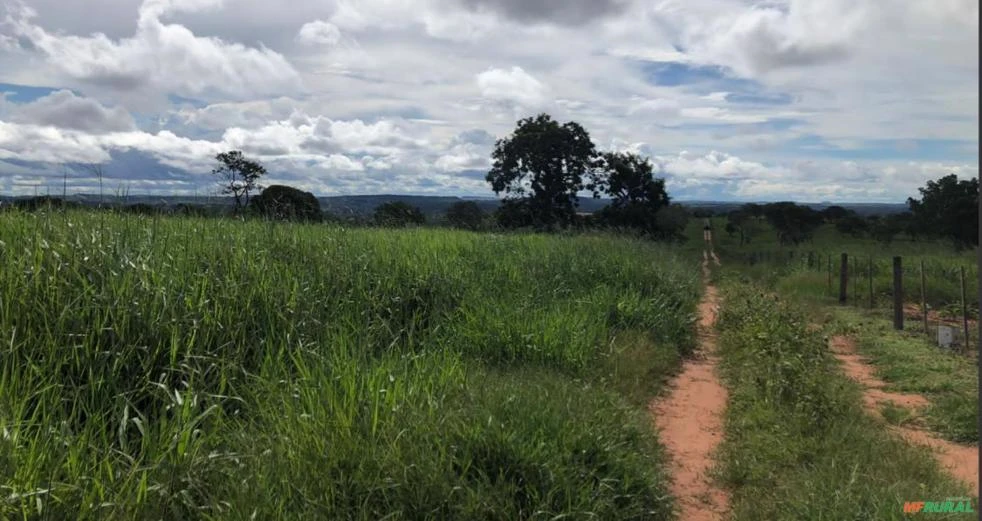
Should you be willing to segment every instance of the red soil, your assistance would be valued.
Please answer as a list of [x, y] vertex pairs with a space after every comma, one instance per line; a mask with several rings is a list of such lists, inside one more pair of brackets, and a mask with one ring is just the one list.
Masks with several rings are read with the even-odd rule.
[[[649, 407], [661, 440], [670, 458], [669, 468], [673, 479], [671, 490], [680, 509], [679, 519], [698, 521], [720, 520], [724, 518], [728, 509], [728, 494], [713, 484], [709, 472], [713, 466], [714, 452], [723, 435], [722, 415], [727, 403], [727, 392], [716, 377], [715, 370], [718, 360], [714, 355], [716, 347], [716, 337], [713, 331], [719, 299], [716, 288], [707, 284], [703, 300], [699, 306], [699, 350], [695, 356], [684, 364], [682, 372], [672, 381], [670, 395], [652, 403]], [[705, 255], [703, 270], [708, 279], [709, 255]], [[713, 253], [712, 258], [718, 263], [718, 258]]]
[[[881, 417], [880, 405], [888, 401], [905, 408], [915, 409], [927, 406], [930, 402], [920, 394], [897, 393], [884, 391], [885, 383], [876, 377], [873, 369], [864, 358], [857, 354], [854, 339], [843, 336], [835, 336], [830, 339], [830, 348], [841, 362], [845, 373], [864, 387], [864, 405], [868, 412], [877, 417]], [[962, 480], [974, 489], [977, 498], [979, 492], [979, 480], [978, 465], [979, 459], [978, 446], [967, 446], [944, 440], [927, 431], [904, 426], [891, 426], [890, 430], [909, 442], [928, 447], [933, 450], [943, 467], [956, 478]]]

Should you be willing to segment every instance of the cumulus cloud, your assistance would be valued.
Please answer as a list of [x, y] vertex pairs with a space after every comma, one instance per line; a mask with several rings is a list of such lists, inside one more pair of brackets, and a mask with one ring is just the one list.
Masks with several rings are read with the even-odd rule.
[[850, 41], [854, 31], [858, 31], [861, 12], [844, 13], [838, 19], [838, 27], [814, 27], [811, 16], [822, 19], [819, 14], [797, 2], [793, 10], [785, 11], [773, 8], [754, 8], [730, 21], [716, 23], [712, 26], [713, 34], [705, 43], [707, 53], [723, 57], [739, 71], [750, 74], [788, 67], [797, 67], [829, 63], [846, 59], [850, 53]]
[[96, 100], [80, 97], [67, 90], [61, 90], [23, 105], [15, 105], [10, 111], [10, 120], [14, 122], [51, 126], [66, 129], [78, 130], [96, 134], [109, 132], [133, 130], [136, 126], [132, 117], [123, 107], [106, 108]]
[[210, 130], [223, 130], [230, 127], [251, 128], [257, 128], [265, 125], [272, 121], [287, 119], [298, 108], [298, 101], [284, 96], [270, 100], [264, 100], [244, 102], [233, 102], [215, 103], [199, 108], [187, 107], [177, 110], [173, 114], [182, 124], [198, 128]]
[[[95, 160], [122, 150], [149, 155], [170, 170], [208, 171], [214, 152], [239, 146], [274, 168], [282, 178], [319, 192], [463, 191], [488, 194], [483, 177], [495, 137], [510, 134], [517, 119], [545, 110], [558, 120], [581, 122], [601, 148], [633, 149], [657, 159], [675, 198], [705, 194], [748, 198], [789, 189], [787, 198], [841, 187], [843, 197], [903, 200], [943, 167], [969, 172], [978, 150], [977, 1], [911, 2], [907, 0], [691, 0], [566, 2], [495, 0], [337, 0], [307, 3], [288, 10], [264, 0], [90, 0], [83, 3], [58, 0], [26, 0], [37, 12], [13, 2], [0, 15], [0, 67], [3, 82], [72, 89], [78, 99], [61, 100], [80, 114], [56, 118], [53, 111], [16, 116], [38, 91], [13, 92], [0, 101], [0, 154], [11, 161]], [[668, 83], [645, 72], [642, 61], [673, 62]], [[144, 132], [133, 130], [118, 105], [131, 108]]]
[[491, 68], [477, 75], [476, 80], [482, 96], [490, 100], [510, 102], [525, 107], [534, 107], [542, 105], [546, 100], [547, 88], [543, 83], [533, 77], [518, 66], [513, 66], [510, 70], [495, 68]]
[[22, 7], [6, 17], [5, 24], [20, 40], [30, 43], [28, 48], [43, 55], [52, 66], [69, 78], [98, 87], [126, 93], [147, 91], [192, 96], [220, 93], [237, 98], [296, 92], [301, 90], [300, 76], [283, 55], [262, 46], [255, 48], [210, 37], [199, 37], [182, 25], [162, 23], [161, 16], [178, 12], [217, 8], [222, 3], [218, 0], [145, 0], [139, 8], [136, 31], [133, 37], [114, 40], [101, 33], [85, 36], [54, 34], [31, 22], [37, 13], [28, 7]]
[[341, 37], [340, 30], [334, 24], [320, 20], [315, 21], [304, 24], [299, 31], [296, 38], [298, 42], [307, 45], [335, 45], [340, 41]]

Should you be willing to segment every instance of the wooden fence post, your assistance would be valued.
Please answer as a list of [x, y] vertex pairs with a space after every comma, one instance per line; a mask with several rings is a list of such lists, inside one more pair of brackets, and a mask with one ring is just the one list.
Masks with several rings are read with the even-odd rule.
[[848, 253], [841, 253], [840, 272], [839, 297], [839, 304], [847, 304], [848, 275]]
[[920, 278], [921, 306], [924, 330], [926, 335], [930, 338], [928, 315], [928, 311], [926, 303], [926, 278], [923, 258], [920, 261]]
[[893, 278], [894, 316], [894, 328], [897, 330], [903, 330], [903, 296], [902, 273], [902, 258], [896, 255], [893, 259]]
[[963, 352], [967, 352], [970, 339], [969, 336], [969, 328], [966, 296], [965, 273], [965, 269], [963, 265], [960, 269], [961, 302], [964, 334], [963, 348]]

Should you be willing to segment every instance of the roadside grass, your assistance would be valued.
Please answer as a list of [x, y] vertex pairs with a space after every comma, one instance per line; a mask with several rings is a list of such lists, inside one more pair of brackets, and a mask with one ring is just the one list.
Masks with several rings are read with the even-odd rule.
[[879, 411], [882, 415], [885, 421], [890, 424], [896, 426], [906, 426], [917, 422], [917, 416], [915, 412], [905, 407], [899, 406], [889, 400], [880, 404]]
[[[908, 320], [906, 331], [894, 331], [889, 308], [892, 297], [892, 271], [885, 260], [874, 263], [874, 309], [869, 309], [869, 284], [867, 258], [860, 258], [848, 285], [848, 306], [838, 305], [838, 253], [846, 252], [887, 260], [893, 254], [912, 255], [905, 258], [904, 290], [908, 303], [920, 299], [919, 259], [924, 259], [927, 273], [927, 299], [930, 308], [942, 310], [960, 297], [959, 267], [968, 266], [966, 283], [970, 294], [969, 313], [977, 317], [975, 290], [978, 286], [973, 252], [957, 252], [944, 243], [899, 241], [887, 246], [868, 240], [844, 236], [826, 226], [819, 230], [813, 243], [804, 245], [796, 251], [795, 260], [789, 263], [786, 248], [771, 259], [749, 264], [739, 255], [723, 259], [727, 279], [757, 284], [791, 302], [814, 322], [822, 325], [828, 334], [850, 334], [856, 338], [859, 351], [870, 359], [879, 377], [890, 385], [892, 391], [921, 393], [932, 403], [917, 420], [949, 440], [966, 443], [978, 443], [978, 381], [975, 357], [944, 352], [927, 339], [919, 322]], [[807, 266], [807, 251], [823, 251], [832, 255], [834, 273], [830, 286], [826, 263], [814, 256], [812, 269]], [[745, 252], [760, 245], [737, 246], [731, 237], [720, 240], [731, 254]], [[771, 237], [768, 243], [776, 247]]]
[[[725, 303], [719, 320], [722, 374], [731, 394], [726, 416], [726, 437], [721, 446], [718, 476], [732, 491], [732, 515], [735, 520], [777, 520], [904, 519], [903, 502], [968, 495], [966, 489], [944, 473], [926, 449], [909, 445], [894, 437], [862, 410], [860, 388], [841, 374], [819, 331], [808, 330], [806, 317], [792, 305], [757, 286], [732, 282], [726, 283]], [[938, 519], [972, 519], [974, 514], [939, 515]]]
[[661, 454], [642, 407], [695, 345], [691, 325], [700, 291], [698, 269], [673, 247], [615, 237], [480, 234], [436, 229], [387, 230], [181, 217], [124, 216], [80, 211], [25, 213], [13, 211], [0, 214], [0, 519], [82, 519], [240, 520], [251, 519], [669, 519], [673, 508], [661, 469]]
[[[890, 305], [893, 293], [892, 260], [894, 256], [902, 256], [905, 301], [920, 302], [920, 263], [924, 263], [926, 286], [925, 300], [932, 309], [948, 313], [960, 303], [960, 269], [965, 269], [970, 317], [979, 315], [977, 294], [978, 282], [977, 249], [957, 251], [950, 242], [930, 240], [912, 241], [902, 236], [888, 244], [869, 239], [841, 234], [830, 224], [820, 226], [812, 240], [795, 246], [784, 246], [777, 243], [775, 231], [765, 221], [759, 224], [759, 231], [749, 244], [740, 245], [738, 236], [730, 236], [724, 232], [726, 218], [713, 218], [715, 249], [726, 264], [737, 265], [747, 276], [771, 285], [781, 282], [781, 291], [790, 290], [802, 296], [835, 303], [838, 297], [841, 254], [846, 252], [849, 257], [848, 299], [850, 304], [867, 308], [869, 300], [869, 263], [872, 258], [874, 306], [882, 308]], [[687, 232], [692, 243], [698, 231], [695, 223], [691, 223]], [[828, 283], [828, 273], [832, 271], [831, 289]]]
[[867, 357], [876, 369], [877, 376], [887, 383], [890, 390], [922, 394], [932, 403], [923, 411], [927, 426], [949, 440], [965, 443], [978, 443], [978, 384], [976, 359], [940, 349], [924, 336], [922, 331], [896, 331], [886, 319], [868, 313], [846, 308], [830, 308], [825, 317], [828, 334], [847, 334], [856, 338], [858, 351]]

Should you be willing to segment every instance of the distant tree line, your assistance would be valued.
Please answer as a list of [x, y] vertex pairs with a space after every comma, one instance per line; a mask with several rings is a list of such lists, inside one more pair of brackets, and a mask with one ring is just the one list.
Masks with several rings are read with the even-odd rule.
[[919, 190], [920, 198], [907, 198], [908, 211], [891, 215], [862, 217], [857, 212], [838, 206], [830, 206], [820, 211], [790, 202], [763, 204], [745, 204], [740, 209], [728, 212], [725, 230], [730, 236], [739, 237], [740, 245], [747, 244], [762, 232], [764, 222], [770, 224], [782, 245], [795, 245], [811, 240], [816, 230], [823, 224], [831, 224], [839, 233], [858, 238], [868, 238], [887, 244], [902, 236], [912, 241], [927, 240], [949, 240], [958, 248], [978, 247], [979, 233], [979, 184], [976, 178], [959, 181], [956, 175], [952, 174], [930, 182]]

